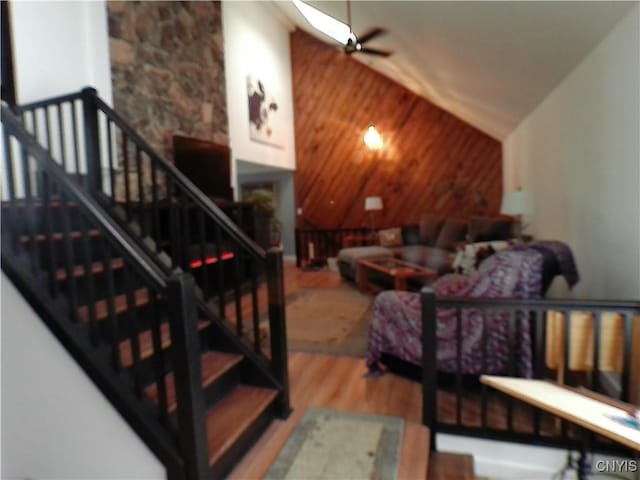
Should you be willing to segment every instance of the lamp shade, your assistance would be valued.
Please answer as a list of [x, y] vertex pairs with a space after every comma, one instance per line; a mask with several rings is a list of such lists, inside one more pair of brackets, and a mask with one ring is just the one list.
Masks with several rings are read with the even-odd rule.
[[382, 210], [383, 208], [383, 203], [381, 197], [374, 196], [372, 197], [366, 197], [365, 200], [365, 211], [369, 211]]
[[532, 194], [521, 190], [507, 192], [503, 197], [501, 207], [501, 213], [508, 215], [526, 215], [534, 212], [534, 200]]

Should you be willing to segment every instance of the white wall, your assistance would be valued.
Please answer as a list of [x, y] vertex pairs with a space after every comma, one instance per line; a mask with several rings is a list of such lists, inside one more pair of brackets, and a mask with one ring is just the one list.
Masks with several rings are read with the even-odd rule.
[[[3, 274], [1, 278], [2, 296], [1, 404], [2, 408], [2, 478], [138, 478], [153, 479], [166, 478], [165, 469], [62, 347]], [[13, 36], [17, 102], [24, 103], [77, 91], [86, 86], [94, 86], [107, 104], [112, 102], [106, 7], [104, 2], [25, 2], [11, 2], [10, 9]]]
[[29, 478], [38, 479], [81, 478], [92, 479], [123, 478], [158, 479], [167, 477], [163, 466], [84, 373], [26, 302], [6, 276], [2, 273], [2, 343], [1, 360], [2, 372], [2, 478]]
[[104, 1], [80, 2], [72, 1], [39, 2], [25, 1], [11, 2], [10, 9], [14, 47], [14, 62], [17, 102], [24, 103], [77, 91], [86, 86], [94, 86], [100, 95], [108, 104], [112, 105], [112, 97], [106, 5]]
[[530, 217], [531, 231], [537, 238], [563, 240], [573, 249], [581, 279], [574, 291], [575, 297], [639, 299], [640, 292], [640, 8], [636, 5], [603, 40], [514, 131], [503, 144], [505, 190], [512, 189], [520, 185], [535, 194], [536, 212]]
[[[226, 88], [229, 126], [230, 145], [234, 161], [232, 165], [232, 179], [236, 187], [236, 163], [238, 159], [265, 165], [293, 170], [295, 166], [294, 119], [289, 37], [288, 27], [278, 15], [278, 10], [267, 2], [239, 2], [223, 1], [223, 19]], [[278, 115], [282, 115], [279, 122], [284, 128], [282, 148], [250, 140], [247, 86], [247, 78], [250, 74], [258, 77], [264, 82], [265, 88], [273, 93], [278, 102]]]

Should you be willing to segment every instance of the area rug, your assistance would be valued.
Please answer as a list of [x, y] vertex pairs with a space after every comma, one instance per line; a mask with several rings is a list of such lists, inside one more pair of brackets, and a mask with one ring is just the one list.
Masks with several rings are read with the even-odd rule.
[[348, 479], [371, 479], [380, 480], [395, 479], [397, 475], [404, 424], [403, 418], [355, 413], [350, 413], [318, 408], [308, 408], [304, 415], [267, 473], [265, 479], [329, 479], [333, 480]]
[[369, 321], [369, 311], [372, 306], [373, 300], [371, 296], [351, 288], [332, 288], [328, 289], [301, 289], [286, 299], [286, 311], [288, 346], [290, 350], [317, 353], [363, 357], [366, 356], [367, 338], [367, 333]]

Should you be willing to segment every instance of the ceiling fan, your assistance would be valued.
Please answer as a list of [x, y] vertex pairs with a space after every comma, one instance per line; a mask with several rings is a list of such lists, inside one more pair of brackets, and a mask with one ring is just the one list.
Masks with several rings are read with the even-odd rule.
[[351, 15], [350, 0], [347, 0], [348, 25], [334, 18], [299, 0], [292, 0], [294, 4], [306, 19], [317, 29], [340, 42], [343, 46], [345, 53], [349, 54], [358, 53], [363, 53], [386, 57], [392, 54], [392, 51], [378, 49], [367, 47], [363, 44], [387, 32], [383, 29], [378, 27], [373, 28], [358, 37], [352, 30], [351, 25]]

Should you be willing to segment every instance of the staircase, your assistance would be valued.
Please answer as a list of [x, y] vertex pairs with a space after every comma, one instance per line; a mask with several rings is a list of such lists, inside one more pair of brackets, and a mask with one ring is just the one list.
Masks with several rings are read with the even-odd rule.
[[[274, 418], [286, 418], [290, 411], [289, 402], [281, 251], [262, 251], [169, 163], [159, 158], [91, 89], [16, 109], [20, 116], [2, 106], [4, 141], [2, 197], [2, 269], [65, 347], [165, 466], [170, 479], [217, 479], [225, 476]], [[134, 200], [128, 179], [122, 199], [118, 197], [116, 177], [121, 171], [127, 179], [131, 163], [137, 167], [139, 191]], [[268, 307], [259, 305], [260, 285], [267, 281]], [[143, 195], [142, 174], [152, 177], [152, 192]], [[260, 333], [267, 331], [268, 346]]]

